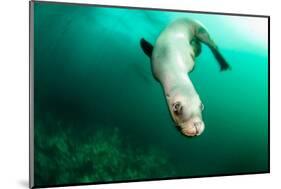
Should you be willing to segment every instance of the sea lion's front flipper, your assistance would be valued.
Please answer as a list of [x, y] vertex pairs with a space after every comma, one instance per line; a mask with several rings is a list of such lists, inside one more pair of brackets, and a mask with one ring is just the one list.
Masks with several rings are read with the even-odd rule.
[[196, 29], [196, 33], [195, 35], [200, 41], [201, 42], [207, 45], [211, 50], [213, 54], [220, 66], [221, 71], [225, 70], [230, 69], [230, 66], [219, 51], [218, 48], [215, 43], [211, 38], [209, 34], [205, 28], [202, 25], [198, 24]]
[[140, 40], [140, 44], [142, 49], [146, 55], [150, 58], [151, 58], [153, 49], [153, 46], [143, 38]]

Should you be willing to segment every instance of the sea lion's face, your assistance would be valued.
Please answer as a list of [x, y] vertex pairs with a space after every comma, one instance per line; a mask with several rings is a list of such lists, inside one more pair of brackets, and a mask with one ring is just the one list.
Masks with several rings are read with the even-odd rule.
[[202, 119], [202, 112], [204, 108], [204, 107], [198, 95], [192, 96], [194, 97], [189, 97], [180, 95], [176, 95], [176, 96], [169, 100], [169, 104], [171, 113], [173, 118], [176, 123], [176, 124], [184, 135], [189, 136], [199, 136], [203, 132], [205, 127], [204, 123]]

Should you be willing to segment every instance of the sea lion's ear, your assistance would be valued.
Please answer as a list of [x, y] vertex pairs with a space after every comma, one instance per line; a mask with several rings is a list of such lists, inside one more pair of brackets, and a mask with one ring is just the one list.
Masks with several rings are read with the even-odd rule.
[[140, 45], [144, 53], [150, 58], [151, 58], [153, 49], [153, 45], [152, 47], [151, 43], [147, 42], [143, 37], [140, 41]]

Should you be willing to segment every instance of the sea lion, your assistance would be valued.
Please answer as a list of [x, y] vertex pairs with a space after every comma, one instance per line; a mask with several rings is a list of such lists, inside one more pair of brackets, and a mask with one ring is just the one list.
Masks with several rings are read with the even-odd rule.
[[230, 67], [219, 51], [218, 48], [203, 25], [196, 21], [184, 18], [182, 18], [174, 21], [163, 30], [158, 37], [154, 46], [142, 38], [140, 42], [141, 47], [145, 54], [150, 57], [152, 71], [154, 78], [160, 82], [163, 88], [170, 113], [174, 121], [184, 135], [189, 136], [198, 136], [204, 131], [205, 125], [201, 115], [204, 108], [199, 96], [188, 75], [194, 68], [195, 63], [195, 59], [201, 52], [201, 43], [202, 43], [208, 46], [219, 64], [221, 70], [228, 70]]

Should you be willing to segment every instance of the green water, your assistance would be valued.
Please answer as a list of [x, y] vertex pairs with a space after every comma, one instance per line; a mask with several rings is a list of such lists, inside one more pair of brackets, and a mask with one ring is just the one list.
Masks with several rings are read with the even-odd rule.
[[[114, 8], [108, 8], [89, 6], [43, 3], [35, 2], [34, 11], [34, 80], [35, 166], [35, 185], [39, 186], [128, 180], [168, 178], [264, 172], [268, 171], [268, 65], [267, 18], [260, 18], [217, 15]], [[161, 86], [152, 76], [149, 59], [143, 54], [138, 41], [143, 37], [153, 43], [164, 27], [174, 19], [184, 17], [198, 20], [205, 25], [221, 52], [232, 67], [230, 71], [220, 72], [218, 65], [209, 49], [203, 45], [202, 53], [196, 60], [196, 69], [189, 75], [204, 104], [203, 118], [206, 126], [204, 133], [196, 138], [189, 138], [180, 134], [171, 119]]]

